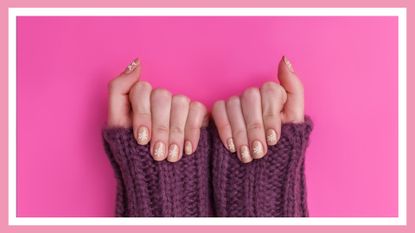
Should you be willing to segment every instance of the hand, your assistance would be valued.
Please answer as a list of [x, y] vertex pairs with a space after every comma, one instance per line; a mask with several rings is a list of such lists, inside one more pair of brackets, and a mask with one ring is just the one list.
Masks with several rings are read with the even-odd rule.
[[276, 145], [281, 135], [281, 123], [299, 123], [304, 122], [304, 94], [303, 85], [295, 73], [291, 64], [284, 56], [280, 62], [278, 68], [278, 78], [281, 84], [271, 81], [264, 83], [260, 89], [253, 87], [246, 89], [241, 96], [232, 96], [226, 102], [222, 100], [215, 102], [212, 111], [212, 115], [219, 132], [221, 140], [227, 149], [233, 153], [237, 152], [238, 158], [244, 163], [248, 163], [255, 159], [259, 159], [266, 155], [267, 151], [267, 145]]
[[[148, 82], [140, 81], [141, 66], [139, 61], [136, 58], [121, 74], [109, 83], [109, 98], [108, 127], [132, 127], [137, 143], [141, 145], [147, 145], [151, 138], [150, 152], [155, 160], [160, 161], [166, 159], [171, 162], [176, 162], [182, 157], [183, 147], [186, 154], [190, 155], [196, 150], [200, 136], [200, 128], [207, 126], [208, 120], [207, 108], [201, 103], [196, 101], [192, 101], [187, 97], [183, 95], [172, 95], [168, 90], [159, 88], [154, 90]], [[167, 145], [169, 145], [168, 150], [167, 154]]]

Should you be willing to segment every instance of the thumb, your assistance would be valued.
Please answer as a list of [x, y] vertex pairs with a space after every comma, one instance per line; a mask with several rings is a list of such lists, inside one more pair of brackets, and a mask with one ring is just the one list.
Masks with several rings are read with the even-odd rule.
[[278, 69], [278, 78], [282, 87], [286, 90], [287, 94], [287, 101], [285, 104], [282, 115], [282, 121], [285, 123], [299, 123], [304, 121], [304, 89], [302, 84], [300, 80], [294, 71], [293, 66], [289, 60], [284, 56], [283, 56], [279, 64]]
[[140, 62], [138, 58], [135, 58], [124, 70], [120, 75], [111, 81], [111, 82], [115, 82], [109, 85], [113, 84], [113, 87], [110, 86], [110, 91], [111, 91], [115, 92], [112, 94], [121, 95], [127, 95], [132, 85], [140, 79], [141, 70], [141, 66]]
[[120, 75], [114, 79], [110, 81], [108, 86], [109, 92], [108, 120], [108, 127], [130, 127], [131, 125], [130, 107], [129, 98], [128, 94], [132, 86], [140, 79], [141, 69], [140, 61], [136, 58], [130, 63]]

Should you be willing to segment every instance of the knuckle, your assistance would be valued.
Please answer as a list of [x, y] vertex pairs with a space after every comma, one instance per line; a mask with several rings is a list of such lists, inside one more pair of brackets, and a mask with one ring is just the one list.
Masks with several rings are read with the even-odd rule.
[[254, 123], [249, 123], [247, 126], [248, 131], [259, 130], [263, 130], [263, 125], [259, 122], [252, 122]]
[[163, 125], [158, 125], [157, 127], [156, 125], [154, 129], [155, 133], [160, 134], [168, 134], [169, 132], [169, 128], [167, 126]]
[[152, 86], [149, 82], [145, 81], [139, 81], [138, 84], [142, 86], [142, 87], [146, 89], [150, 89], [151, 91], [152, 87]]
[[264, 84], [261, 89], [262, 94], [267, 93], [271, 94], [271, 95], [276, 97], [277, 99], [281, 100], [282, 103], [285, 103], [287, 99], [287, 93], [286, 91], [280, 84], [272, 82], [269, 81]]
[[269, 111], [265, 112], [263, 114], [263, 120], [266, 121], [272, 121], [276, 119], [277, 117], [275, 114]]
[[246, 98], [254, 98], [258, 96], [259, 96], [259, 89], [255, 87], [250, 87], [246, 89], [243, 92], [241, 97], [245, 99]]
[[137, 93], [141, 91], [151, 91], [152, 89], [152, 88], [151, 84], [145, 81], [138, 81], [140, 82], [136, 82], [133, 86], [131, 91], [135, 93]]
[[204, 104], [198, 101], [192, 101], [190, 105], [190, 109], [191, 108], [198, 111], [206, 111], [206, 108]]
[[285, 103], [287, 99], [287, 93], [285, 89], [280, 85], [277, 85], [276, 92], [276, 93], [278, 97], [282, 102], [283, 103]]
[[223, 100], [217, 100], [219, 101], [215, 101], [212, 108], [212, 111], [216, 111], [220, 109], [222, 105], [223, 106], [225, 105], [225, 101]]
[[224, 131], [231, 132], [232, 132], [232, 128], [230, 124], [228, 123], [224, 123], [224, 124], [220, 126], [220, 129]]
[[151, 121], [151, 114], [147, 112], [142, 112], [136, 111], [138, 112], [134, 112], [134, 121], [138, 122], [138, 121], [142, 122], [140, 121]]
[[184, 134], [184, 130], [180, 127], [176, 125], [175, 125], [171, 127], [170, 130], [170, 134], [174, 134], [176, 135], [178, 134], [182, 134], [180, 135]]
[[200, 129], [200, 126], [195, 123], [190, 123], [186, 125], [186, 131], [191, 133], [194, 132], [195, 132]]
[[247, 138], [247, 134], [246, 130], [242, 129], [237, 129], [233, 134], [234, 138], [239, 138], [239, 139], [243, 138]]
[[174, 95], [172, 99], [172, 102], [176, 104], [185, 105], [189, 105], [190, 101], [189, 97], [188, 97], [184, 95]]
[[162, 88], [158, 88], [153, 90], [153, 95], [158, 97], [161, 96], [159, 97], [164, 97], [171, 98], [171, 92], [166, 89]]
[[282, 95], [286, 94], [286, 93], [285, 89], [280, 85], [278, 84], [277, 83], [274, 89], [274, 90], [277, 94], [281, 96]]
[[238, 105], [240, 104], [240, 100], [238, 96], [232, 96], [227, 100], [226, 105], [229, 106], [234, 105]]
[[266, 82], [261, 86], [261, 90], [272, 90], [275, 86], [276, 85], [278, 84], [272, 81], [268, 81]]

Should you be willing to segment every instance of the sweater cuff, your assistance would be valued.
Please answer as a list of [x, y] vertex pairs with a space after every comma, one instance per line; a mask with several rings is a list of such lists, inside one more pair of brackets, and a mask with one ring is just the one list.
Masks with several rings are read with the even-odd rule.
[[213, 211], [211, 207], [211, 196], [209, 193], [210, 188], [208, 187], [210, 183], [209, 173], [210, 169], [209, 164], [209, 150], [207, 129], [202, 127], [199, 143], [195, 152], [191, 155], [184, 155], [178, 162], [172, 163], [166, 160], [162, 161], [155, 161], [150, 154], [150, 143], [146, 145], [139, 145], [134, 138], [132, 128], [125, 128], [102, 128], [102, 135], [105, 151], [112, 165], [117, 182], [117, 187], [116, 216], [143, 216], [147, 217], [192, 216], [211, 216]]
[[305, 151], [308, 145], [309, 137], [313, 127], [312, 119], [306, 115], [304, 123], [291, 123], [283, 124], [281, 130], [281, 137], [277, 144], [273, 146], [268, 146], [268, 151], [265, 157], [261, 159], [255, 160], [247, 164], [240, 162], [235, 153], [230, 153], [223, 144], [220, 139], [217, 130], [214, 125], [209, 125], [213, 135], [212, 137], [213, 183], [213, 187], [217, 216], [248, 217], [248, 216], [269, 217], [303, 217], [308, 216], [304, 162]]

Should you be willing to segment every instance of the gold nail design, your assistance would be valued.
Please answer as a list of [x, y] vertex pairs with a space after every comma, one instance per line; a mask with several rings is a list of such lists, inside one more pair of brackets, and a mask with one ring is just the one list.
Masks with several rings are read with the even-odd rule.
[[155, 146], [154, 155], [156, 158], [160, 159], [164, 157], [165, 153], [165, 144], [162, 142], [157, 142]]
[[234, 153], [236, 151], [234, 143], [232, 138], [228, 138], [227, 141], [227, 145], [230, 152]]
[[191, 142], [187, 140], [185, 143], [185, 152], [187, 155], [191, 155], [193, 152], [192, 144]]
[[250, 154], [248, 146], [244, 145], [242, 146], [241, 147], [241, 152], [240, 150], [241, 156], [241, 158], [242, 162], [246, 163], [251, 161], [252, 160]]
[[294, 71], [293, 67], [291, 63], [286, 57], [287, 56], [283, 56], [284, 63], [285, 63], [290, 71], [290, 72], [294, 72]]
[[125, 71], [126, 74], [128, 74], [135, 70], [139, 63], [138, 59], [136, 59], [130, 63], [127, 67]]
[[275, 131], [276, 130], [270, 129], [267, 130], [267, 135], [266, 137], [268, 145], [275, 145], [277, 142], [277, 135]]
[[264, 152], [263, 146], [261, 142], [257, 140], [255, 140], [253, 144], [253, 152], [254, 158], [261, 158], [259, 157], [263, 156]]
[[138, 138], [138, 142], [140, 145], [144, 145], [148, 143], [149, 136], [149, 132], [147, 127], [143, 126], [142, 125], [139, 129]]
[[169, 148], [169, 161], [176, 161], [178, 158], [178, 146], [175, 144], [171, 144]]

